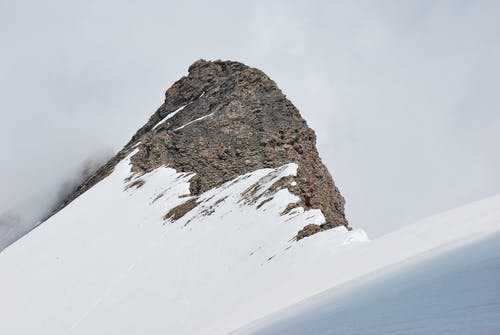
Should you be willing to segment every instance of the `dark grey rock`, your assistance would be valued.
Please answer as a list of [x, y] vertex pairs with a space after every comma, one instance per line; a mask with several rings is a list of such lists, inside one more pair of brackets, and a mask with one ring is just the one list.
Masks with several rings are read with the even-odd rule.
[[[344, 200], [318, 155], [314, 131], [309, 128], [299, 112], [271, 79], [261, 71], [237, 62], [199, 60], [190, 66], [188, 75], [175, 82], [166, 92], [165, 102], [137, 132], [126, 146], [94, 175], [81, 185], [74, 194], [65, 201], [61, 208], [111, 173], [116, 163], [128, 154], [139, 141], [139, 152], [132, 157], [133, 171], [139, 173], [149, 172], [164, 164], [179, 171], [196, 173], [191, 182], [191, 194], [196, 195], [238, 176], [262, 168], [274, 168], [293, 162], [298, 164], [297, 186], [292, 191], [301, 198], [301, 204], [305, 209], [320, 208], [325, 216], [327, 222], [314, 229], [309, 227], [308, 232], [315, 232], [348, 224], [344, 212]], [[161, 120], [183, 106], [183, 110], [159, 125]]]

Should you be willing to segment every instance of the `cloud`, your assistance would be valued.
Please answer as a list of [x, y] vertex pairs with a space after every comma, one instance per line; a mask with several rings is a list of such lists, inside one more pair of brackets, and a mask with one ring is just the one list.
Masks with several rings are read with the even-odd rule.
[[105, 148], [119, 149], [162, 103], [164, 90], [187, 71], [187, 67], [198, 58], [239, 60], [263, 70], [275, 80], [317, 132], [320, 152], [346, 199], [351, 225], [366, 228], [373, 237], [420, 218], [500, 191], [500, 160], [496, 146], [500, 142], [499, 83], [500, 24], [496, 18], [500, 4], [489, 1], [457, 2], [411, 1], [354, 2], [350, 1], [271, 1], [241, 2], [95, 1], [72, 2], [53, 0], [44, 2], [30, 1], [3, 2], [0, 6], [0, 38], [3, 44], [0, 59], [0, 139], [2, 146], [0, 213], [12, 208], [27, 215], [32, 225], [53, 202], [65, 181], [78, 175], [82, 160]]
[[57, 209], [60, 204], [72, 194], [81, 183], [91, 176], [114, 155], [114, 151], [109, 148], [104, 148], [80, 162], [76, 171], [69, 171], [67, 175], [55, 176], [51, 179], [54, 183], [51, 187], [43, 188], [35, 186], [33, 193], [27, 192], [19, 198], [14, 198], [11, 207], [4, 207], [0, 213], [0, 251], [9, 245], [21, 236], [28, 232], [41, 222], [51, 215]]

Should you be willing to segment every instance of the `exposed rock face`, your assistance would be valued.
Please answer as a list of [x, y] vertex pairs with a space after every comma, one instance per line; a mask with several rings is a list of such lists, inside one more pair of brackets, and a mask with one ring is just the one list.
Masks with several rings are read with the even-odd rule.
[[180, 79], [167, 90], [165, 102], [138, 131], [122, 151], [82, 185], [63, 206], [110, 173], [115, 164], [136, 146], [139, 150], [132, 158], [133, 172], [144, 173], [163, 165], [171, 167], [179, 171], [197, 173], [191, 180], [191, 194], [196, 195], [243, 174], [262, 168], [275, 168], [291, 162], [297, 163], [299, 167], [294, 186], [289, 190], [301, 198], [300, 205], [306, 209], [320, 208], [325, 216], [326, 222], [315, 227], [309, 227], [307, 232], [298, 234], [297, 239], [327, 229], [347, 224], [344, 212], [344, 200], [318, 155], [315, 134], [308, 126], [298, 111], [279, 89], [276, 84], [261, 71], [237, 62], [199, 60], [189, 67], [189, 75]]

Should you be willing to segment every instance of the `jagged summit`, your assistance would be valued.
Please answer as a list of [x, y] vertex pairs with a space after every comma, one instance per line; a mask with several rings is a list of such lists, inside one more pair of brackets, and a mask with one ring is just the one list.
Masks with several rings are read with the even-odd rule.
[[[261, 71], [238, 62], [198, 60], [189, 67], [189, 74], [176, 82], [166, 91], [164, 102], [143, 127], [139, 129], [129, 142], [114, 158], [83, 184], [76, 191], [62, 206], [64, 206], [108, 175], [117, 163], [136, 148], [137, 152], [131, 157], [132, 171], [139, 175], [150, 172], [162, 166], [171, 167], [181, 172], [195, 173], [190, 182], [190, 193], [195, 197], [236, 177], [262, 168], [276, 168], [293, 162], [298, 165], [297, 175], [280, 181], [274, 188], [286, 188], [301, 199], [298, 203], [291, 203], [284, 209], [285, 213], [296, 207], [321, 210], [326, 222], [316, 222], [305, 227], [298, 235], [299, 239], [322, 230], [348, 224], [344, 212], [344, 200], [318, 155], [314, 131], [309, 128], [299, 112], [270, 78]], [[197, 203], [191, 199], [191, 204]]]

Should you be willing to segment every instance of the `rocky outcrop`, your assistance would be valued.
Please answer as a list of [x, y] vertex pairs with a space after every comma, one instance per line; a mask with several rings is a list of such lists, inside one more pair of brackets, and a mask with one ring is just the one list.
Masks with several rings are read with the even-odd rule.
[[180, 171], [197, 173], [191, 180], [191, 194], [196, 195], [243, 174], [262, 168], [275, 168], [291, 162], [298, 163], [298, 174], [290, 190], [301, 198], [300, 205], [306, 209], [320, 208], [325, 217], [326, 223], [318, 222], [317, 227], [309, 227], [306, 235], [327, 229], [348, 224], [344, 212], [344, 200], [318, 155], [314, 131], [309, 128], [299, 112], [271, 79], [261, 71], [237, 62], [199, 60], [190, 66], [188, 75], [175, 82], [166, 92], [165, 102], [137, 132], [121, 152], [78, 188], [63, 206], [96, 183], [111, 172], [114, 165], [135, 147], [139, 150], [132, 158], [133, 171], [140, 174], [151, 171], [161, 166], [168, 166]]

